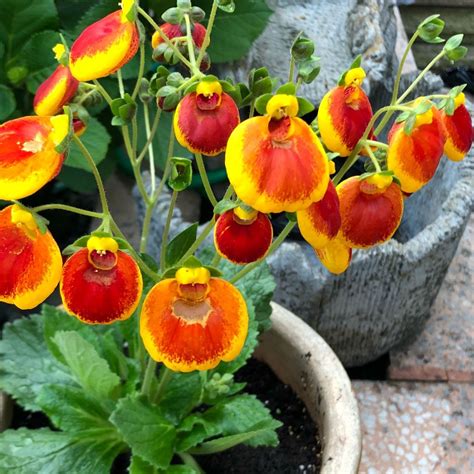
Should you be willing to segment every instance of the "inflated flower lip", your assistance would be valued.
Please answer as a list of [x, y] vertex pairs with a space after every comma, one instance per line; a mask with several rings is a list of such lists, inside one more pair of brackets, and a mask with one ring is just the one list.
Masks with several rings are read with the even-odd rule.
[[196, 91], [185, 96], [179, 103], [174, 116], [174, 127], [175, 135], [179, 143], [193, 153], [199, 153], [209, 156], [215, 156], [225, 150], [230, 134], [240, 122], [239, 111], [233, 99], [222, 90], [221, 84], [217, 81], [203, 80], [198, 85]]
[[124, 10], [119, 10], [112, 13], [92, 24], [83, 31], [71, 46], [69, 64], [72, 75], [79, 81], [88, 81], [108, 76], [122, 67], [132, 59], [139, 47], [139, 34], [136, 24], [127, 18], [127, 12], [130, 7], [126, 1], [128, 6], [124, 5]]
[[465, 105], [465, 97], [464, 93], [460, 93], [455, 100], [455, 110], [453, 115], [448, 115], [443, 111], [441, 115], [447, 135], [447, 139], [444, 147], [444, 151], [448, 158], [453, 161], [461, 161], [465, 156], [472, 146], [474, 135], [474, 131], [471, 117]]
[[23, 310], [33, 308], [39, 305], [54, 291], [60, 280], [62, 265], [62, 258], [58, 246], [49, 231], [43, 234], [39, 230], [34, 218], [31, 213], [15, 204], [7, 207], [0, 211], [0, 301], [14, 305]]
[[243, 122], [234, 130], [229, 139], [226, 151], [225, 164], [229, 180], [239, 198], [253, 208], [263, 213], [292, 212], [304, 209], [323, 198], [327, 188], [329, 179], [329, 168], [327, 156], [319, 140], [311, 128], [302, 120], [296, 116], [298, 112], [298, 103], [296, 97], [279, 93], [267, 103], [267, 115], [248, 119]]
[[[51, 116], [61, 111], [63, 106], [67, 104], [73, 97], [77, 90], [80, 82], [72, 76], [68, 66], [59, 64], [55, 71], [38, 87], [34, 98], [33, 105], [35, 113], [40, 116]], [[53, 49], [57, 60], [61, 60], [66, 53], [65, 47], [61, 44], [57, 44]]]
[[265, 257], [272, 242], [273, 236], [273, 229], [270, 220], [267, 215], [254, 210], [249, 211], [241, 207], [238, 207], [225, 212], [218, 217], [214, 230], [214, 240], [216, 249], [219, 255], [236, 264], [246, 264], [257, 261]]
[[387, 154], [387, 166], [400, 181], [402, 190], [407, 193], [414, 193], [428, 183], [435, 173], [442, 155], [446, 138], [446, 134], [440, 113], [434, 106], [424, 113], [417, 116], [415, 125], [409, 135], [404, 131], [404, 123], [395, 123], [389, 133], [389, 146]]
[[[186, 25], [174, 24], [169, 23], [165, 23], [160, 26], [162, 32], [171, 40], [175, 38], [182, 37], [186, 37]], [[192, 26], [192, 37], [195, 45], [199, 48], [201, 48], [206, 34], [206, 28], [202, 24], [195, 22]], [[152, 37], [151, 44], [154, 49], [164, 42], [159, 32], [157, 30]], [[162, 61], [164, 58], [162, 55], [156, 58], [158, 61]]]
[[59, 172], [64, 160], [64, 153], [58, 153], [55, 148], [62, 143], [69, 133], [69, 118], [66, 114], [53, 117], [42, 117], [34, 116], [18, 118], [7, 122], [0, 126], [0, 199], [9, 200], [21, 199], [34, 193], [55, 177]]
[[315, 251], [323, 266], [331, 273], [338, 275], [346, 271], [350, 264], [352, 257], [352, 249], [345, 242], [340, 233], [338, 236], [327, 243], [327, 245], [321, 248], [316, 248]]
[[352, 248], [367, 248], [385, 242], [391, 238], [400, 224], [403, 212], [403, 195], [399, 185], [393, 181], [391, 176], [384, 174], [375, 174], [366, 178], [352, 177], [340, 183], [337, 187], [337, 192], [339, 197], [341, 220], [341, 235], [346, 245]]
[[185, 372], [196, 370], [207, 370], [216, 367], [220, 361], [230, 361], [236, 358], [242, 349], [248, 332], [248, 314], [245, 300], [237, 288], [223, 279], [211, 277], [208, 269], [200, 268], [182, 268], [177, 271], [175, 278], [162, 280], [153, 287], [143, 303], [140, 321], [140, 332], [145, 346], [151, 357], [158, 362], [162, 362], [171, 370]]
[[365, 71], [359, 67], [348, 71], [344, 78], [344, 84], [336, 87], [326, 93], [321, 102], [318, 113], [318, 124], [322, 140], [328, 149], [343, 156], [348, 156], [352, 151], [364, 133], [373, 115], [370, 101], [360, 86], [365, 76]]
[[108, 324], [116, 321], [128, 319], [138, 306], [143, 287], [142, 277], [138, 266], [131, 256], [118, 249], [118, 243], [111, 237], [91, 237], [87, 243], [87, 247], [78, 251], [67, 260], [63, 268], [60, 286], [61, 297], [66, 311], [75, 316], [83, 322], [89, 324]]
[[315, 249], [327, 246], [331, 240], [337, 236], [341, 225], [341, 220], [339, 208], [339, 199], [335, 187], [330, 180], [327, 190], [322, 200], [312, 204], [306, 209], [297, 212], [297, 220], [299, 229], [304, 239]]

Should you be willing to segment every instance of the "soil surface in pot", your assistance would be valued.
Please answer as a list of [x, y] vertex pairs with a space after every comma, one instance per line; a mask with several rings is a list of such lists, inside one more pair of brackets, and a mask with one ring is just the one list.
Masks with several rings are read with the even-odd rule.
[[297, 396], [290, 387], [282, 383], [274, 374], [268, 366], [252, 358], [236, 375], [236, 380], [240, 382], [247, 382], [246, 392], [254, 394], [269, 408], [273, 416], [282, 422], [283, 426], [278, 429], [280, 444], [275, 448], [254, 448], [241, 445], [221, 453], [210, 456], [202, 456], [195, 458], [207, 474], [257, 474], [261, 473], [270, 474], [303, 474], [318, 473], [320, 469], [321, 446], [316, 426], [306, 409], [304, 404]]

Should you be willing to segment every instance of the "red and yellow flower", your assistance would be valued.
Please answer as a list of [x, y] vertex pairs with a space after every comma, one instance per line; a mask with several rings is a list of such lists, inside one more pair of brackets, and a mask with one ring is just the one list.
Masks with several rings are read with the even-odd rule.
[[196, 91], [185, 96], [179, 103], [174, 116], [174, 127], [175, 135], [179, 143], [193, 153], [200, 153], [210, 156], [214, 156], [225, 150], [230, 135], [240, 121], [239, 112], [234, 100], [222, 90], [221, 84], [217, 81], [205, 81], [198, 83]]
[[219, 255], [237, 264], [247, 264], [261, 259], [265, 257], [272, 242], [273, 236], [273, 229], [270, 220], [267, 215], [254, 210], [249, 211], [241, 207], [238, 207], [221, 214], [217, 220], [214, 230], [214, 240], [216, 249]]
[[298, 105], [296, 97], [279, 93], [268, 102], [265, 116], [251, 118], [243, 122], [234, 130], [229, 139], [226, 151], [225, 164], [229, 180], [239, 198], [254, 209], [264, 213], [281, 212], [285, 211], [292, 212], [304, 209], [323, 198], [328, 186], [329, 176], [329, 168], [327, 156], [319, 140], [313, 131], [304, 121], [297, 117]]
[[[61, 111], [63, 106], [69, 102], [76, 93], [79, 83], [72, 75], [68, 67], [60, 64], [55, 70], [38, 88], [35, 95], [33, 105], [35, 113], [40, 116], [51, 116]], [[64, 46], [60, 44], [55, 46], [54, 51], [58, 60], [62, 57], [65, 52]]]
[[464, 93], [460, 93], [455, 100], [455, 110], [453, 115], [448, 115], [443, 111], [441, 115], [447, 135], [447, 139], [444, 147], [444, 151], [448, 158], [453, 161], [461, 161], [470, 149], [473, 143], [474, 133], [471, 117], [465, 105], [465, 97]]
[[43, 234], [39, 229], [33, 215], [26, 210], [15, 204], [7, 207], [0, 211], [0, 301], [15, 305], [21, 309], [31, 309], [39, 305], [54, 291], [60, 280], [62, 265], [62, 258], [58, 246], [49, 231]]
[[90, 324], [107, 324], [126, 319], [132, 315], [138, 305], [143, 287], [142, 277], [138, 266], [132, 257], [119, 249], [116, 241], [109, 237], [98, 237], [92, 236], [87, 243], [87, 248], [81, 249], [70, 257], [66, 262], [63, 269], [60, 285], [61, 297], [66, 310], [83, 322]]
[[362, 82], [366, 75], [362, 68], [358, 67], [348, 70], [344, 77], [344, 85], [337, 86], [328, 92], [323, 98], [318, 111], [318, 125], [322, 140], [326, 147], [333, 152], [338, 153], [342, 156], [348, 156], [352, 151], [364, 133], [373, 115], [370, 101], [361, 87]]
[[21, 199], [34, 193], [55, 177], [59, 172], [64, 160], [64, 153], [57, 152], [56, 148], [69, 135], [69, 118], [66, 114], [53, 117], [42, 117], [34, 116], [18, 118], [7, 122], [0, 126], [0, 199], [8, 200]]
[[297, 220], [299, 229], [304, 239], [315, 249], [320, 249], [328, 245], [330, 241], [336, 237], [339, 231], [341, 224], [341, 219], [339, 209], [339, 199], [335, 187], [330, 180], [327, 190], [322, 200], [312, 204], [306, 209], [297, 212]]
[[424, 113], [417, 115], [415, 124], [410, 135], [404, 131], [404, 123], [395, 123], [389, 133], [389, 146], [387, 154], [387, 168], [392, 171], [400, 181], [402, 190], [407, 193], [414, 193], [430, 181], [435, 173], [443, 153], [446, 137], [442, 119], [439, 111], [434, 106]]
[[248, 331], [248, 314], [245, 301], [238, 289], [225, 280], [212, 277], [206, 268], [181, 268], [176, 273], [175, 278], [165, 279], [154, 286], [145, 299], [142, 309], [140, 321], [140, 332], [145, 346], [151, 357], [158, 362], [162, 362], [171, 370], [185, 372], [196, 370], [207, 370], [216, 367], [220, 361], [230, 361], [237, 357], [243, 347]]
[[352, 256], [352, 248], [347, 245], [341, 235], [340, 233], [336, 238], [332, 239], [322, 248], [315, 248], [315, 251], [319, 259], [325, 268], [330, 272], [337, 275], [346, 271], [350, 264]]
[[71, 47], [69, 64], [72, 75], [79, 81], [88, 81], [107, 76], [115, 72], [131, 60], [138, 50], [139, 44], [139, 33], [135, 21], [129, 21], [128, 14], [134, 2], [123, 0], [122, 9], [114, 12], [99, 20], [86, 28], [75, 41]]
[[367, 248], [385, 242], [391, 238], [400, 224], [403, 212], [403, 195], [399, 185], [394, 182], [391, 176], [380, 174], [375, 174], [364, 179], [353, 177], [341, 182], [337, 187], [340, 205], [341, 223], [341, 236], [347, 246], [354, 248]]

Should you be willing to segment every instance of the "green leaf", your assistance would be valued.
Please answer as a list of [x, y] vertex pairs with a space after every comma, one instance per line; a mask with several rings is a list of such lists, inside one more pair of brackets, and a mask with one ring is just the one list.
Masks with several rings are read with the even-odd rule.
[[311, 102], [304, 98], [300, 97], [297, 98], [298, 102], [298, 116], [301, 117], [313, 111], [314, 111], [315, 107]]
[[220, 215], [224, 213], [229, 210], [234, 209], [239, 206], [238, 202], [237, 201], [233, 201], [229, 199], [224, 199], [220, 201], [219, 201], [215, 207], [214, 208], [213, 213], [217, 215]]
[[176, 436], [176, 431], [173, 425], [166, 420], [162, 415], [158, 407], [150, 405], [138, 398], [131, 398], [125, 398], [120, 400], [110, 418], [111, 421], [116, 427], [123, 438], [132, 449], [133, 454], [137, 455], [154, 466], [165, 470], [169, 465], [174, 453], [174, 444]]
[[120, 383], [120, 379], [116, 374], [112, 372], [107, 362], [98, 353], [91, 343], [87, 341], [76, 332], [72, 331], [57, 331], [52, 340], [57, 346], [78, 383], [89, 393], [99, 399], [103, 399], [112, 398]]
[[172, 239], [169, 243], [167, 247], [166, 256], [166, 266], [171, 267], [176, 264], [183, 257], [187, 251], [195, 241], [197, 236], [198, 223], [194, 223], [181, 232]]
[[257, 97], [264, 94], [271, 93], [273, 88], [273, 82], [271, 77], [266, 77], [261, 79], [260, 79], [254, 83], [252, 89], [251, 87], [252, 94], [256, 97]]
[[0, 342], [0, 356], [2, 371], [0, 379], [0, 388], [14, 397], [20, 405], [29, 410], [36, 411], [40, 410], [35, 400], [44, 385], [51, 384], [74, 385], [74, 381], [64, 366], [57, 361], [49, 352], [43, 337], [43, 318], [39, 315], [34, 315], [28, 318], [19, 319], [12, 323], [7, 323], [3, 330], [3, 338]]
[[260, 115], [265, 115], [266, 113], [266, 107], [268, 103], [273, 96], [273, 94], [264, 94], [256, 99], [255, 104], [255, 108]]
[[311, 56], [311, 57], [302, 61], [298, 63], [298, 78], [302, 79], [304, 83], [308, 84], [314, 81], [319, 74], [320, 70], [320, 58], [315, 56]]
[[42, 387], [36, 401], [41, 409], [50, 419], [56, 428], [69, 432], [79, 432], [93, 428], [108, 429], [113, 433], [115, 429], [108, 421], [109, 414], [97, 401], [87, 395], [83, 389], [79, 388], [62, 385], [46, 385]]
[[16, 107], [16, 100], [14, 94], [10, 88], [0, 83], [0, 105], [1, 103], [0, 112], [0, 121], [5, 121], [14, 111]]
[[181, 452], [185, 452], [201, 443], [207, 439], [220, 434], [220, 427], [216, 424], [207, 422], [202, 416], [201, 414], [192, 414], [183, 420], [183, 421], [178, 428], [178, 436], [176, 446], [176, 451]]
[[[7, 60], [13, 59], [15, 56], [35, 33], [48, 29], [56, 29], [58, 26], [58, 16], [54, 0], [36, 0], [32, 2], [31, 0], [2, 0], [0, 3], [0, 42], [7, 45], [6, 52], [6, 56]], [[35, 58], [39, 60], [42, 58]]]
[[296, 85], [292, 82], [288, 82], [284, 84], [277, 89], [276, 93], [279, 94], [295, 95], [296, 93]]
[[300, 32], [294, 41], [291, 48], [291, 55], [296, 61], [300, 61], [306, 59], [311, 56], [314, 52], [315, 48], [314, 42], [310, 39], [304, 36], [302, 32]]
[[113, 460], [124, 447], [121, 442], [95, 430], [91, 430], [74, 434], [52, 431], [46, 428], [35, 430], [21, 429], [15, 430], [8, 430], [0, 435], [0, 472], [16, 474], [84, 473], [109, 474]]
[[[101, 163], [106, 157], [111, 138], [106, 128], [95, 118], [91, 118], [85, 132], [81, 137], [81, 140], [91, 154], [96, 164]], [[90, 173], [92, 172], [86, 159], [75, 142], [71, 142], [70, 151], [65, 162], [65, 165], [86, 171]]]
[[[272, 12], [268, 7], [264, 0], [239, 0], [236, 4], [235, 12], [231, 15], [223, 12], [218, 12], [213, 29], [211, 45], [209, 49], [209, 53], [214, 63], [219, 63], [231, 61], [239, 59], [245, 55], [249, 50], [253, 43], [263, 31]], [[201, 8], [209, 13], [212, 2], [207, 0], [200, 3]]]
[[416, 116], [415, 114], [411, 114], [407, 119], [404, 124], [404, 133], [408, 135], [411, 135], [413, 129], [416, 123]]
[[147, 462], [143, 460], [143, 459], [136, 455], [132, 455], [130, 464], [127, 471], [131, 474], [156, 474], [157, 472], [156, 468], [155, 468]]

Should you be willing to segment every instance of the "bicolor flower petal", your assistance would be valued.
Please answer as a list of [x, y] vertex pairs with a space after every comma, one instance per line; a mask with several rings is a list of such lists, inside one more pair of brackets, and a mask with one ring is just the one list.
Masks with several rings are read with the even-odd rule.
[[474, 131], [470, 114], [465, 106], [465, 97], [464, 93], [460, 93], [455, 100], [455, 110], [453, 115], [448, 115], [443, 111], [441, 115], [447, 135], [447, 139], [444, 147], [444, 151], [448, 158], [453, 161], [461, 161], [465, 156], [472, 146], [474, 135]]
[[43, 235], [39, 229], [32, 214], [18, 205], [11, 205], [0, 211], [0, 301], [12, 304], [23, 310], [33, 308], [39, 305], [54, 291], [60, 280], [62, 265], [62, 259], [59, 247], [48, 230]]
[[336, 237], [339, 231], [341, 224], [341, 220], [339, 208], [339, 199], [335, 187], [330, 180], [327, 190], [322, 200], [312, 204], [306, 209], [297, 212], [297, 220], [299, 229], [304, 239], [315, 249], [320, 249], [328, 245], [330, 241]]
[[77, 90], [79, 83], [71, 74], [69, 67], [60, 64], [49, 78], [42, 83], [37, 90], [34, 98], [33, 105], [35, 113], [40, 116], [51, 116], [61, 111], [63, 106], [71, 100]]
[[423, 114], [417, 116], [416, 123], [410, 135], [405, 132], [403, 123], [395, 123], [389, 133], [389, 146], [387, 154], [387, 168], [392, 171], [400, 181], [402, 190], [407, 193], [414, 193], [428, 183], [435, 173], [443, 153], [446, 137], [444, 128], [439, 111], [434, 107]]
[[273, 229], [270, 220], [267, 215], [254, 210], [248, 211], [240, 207], [224, 212], [217, 220], [214, 230], [214, 241], [217, 252], [223, 257], [237, 264], [246, 264], [257, 261], [265, 257], [272, 242], [273, 236]]
[[[160, 26], [161, 31], [171, 40], [175, 38], [186, 37], [186, 24], [177, 24], [165, 23]], [[206, 28], [202, 24], [195, 22], [192, 26], [192, 37], [195, 45], [199, 48], [201, 48], [206, 34]], [[165, 43], [160, 33], [157, 31], [153, 34], [151, 43], [153, 48], [157, 48], [160, 44]], [[156, 60], [162, 61], [164, 57], [157, 57]]]
[[328, 149], [343, 156], [348, 156], [352, 151], [364, 133], [373, 115], [370, 101], [361, 87], [361, 83], [365, 77], [365, 71], [359, 67], [348, 71], [344, 78], [345, 84], [335, 87], [324, 96], [321, 102], [318, 113], [318, 124], [322, 140]]
[[0, 199], [8, 200], [21, 199], [34, 193], [55, 177], [59, 172], [64, 160], [64, 153], [58, 153], [55, 148], [69, 135], [69, 118], [66, 114], [53, 117], [40, 117], [34, 116], [18, 118], [7, 122], [0, 126]]
[[330, 272], [334, 274], [340, 274], [346, 271], [350, 264], [352, 256], [352, 249], [345, 243], [343, 238], [339, 235], [337, 237], [329, 241], [326, 246], [315, 250], [319, 259], [325, 268]]
[[248, 331], [248, 314], [245, 300], [237, 288], [223, 279], [211, 277], [208, 269], [201, 268], [180, 268], [174, 278], [162, 280], [153, 287], [143, 303], [140, 321], [140, 332], [145, 346], [151, 357], [158, 362], [162, 362], [171, 370], [185, 372], [196, 370], [207, 370], [216, 367], [220, 361], [230, 361], [236, 358], [242, 350]]
[[292, 212], [304, 209], [323, 198], [328, 186], [329, 176], [329, 168], [327, 156], [317, 136], [305, 122], [296, 116], [298, 112], [298, 102], [295, 96], [280, 94], [271, 98], [267, 105], [267, 115], [248, 119], [241, 123], [230, 136], [226, 151], [225, 164], [229, 180], [239, 198], [253, 208], [263, 213]]
[[105, 237], [91, 237], [87, 243], [87, 248], [81, 249], [70, 257], [66, 262], [63, 269], [60, 285], [61, 297], [66, 310], [83, 322], [90, 324], [108, 324], [116, 321], [128, 319], [133, 313], [137, 307], [142, 293], [143, 285], [140, 269], [134, 260], [126, 253], [118, 249], [118, 244], [113, 238]]
[[400, 224], [403, 212], [403, 195], [399, 185], [394, 182], [391, 176], [376, 174], [366, 178], [352, 177], [340, 183], [337, 187], [337, 192], [339, 197], [341, 218], [341, 235], [347, 245], [353, 248], [367, 248], [385, 242], [391, 238]]
[[71, 47], [69, 64], [72, 75], [79, 81], [88, 81], [108, 76], [122, 67], [132, 59], [139, 47], [139, 33], [135, 22], [128, 21], [125, 11], [118, 10], [99, 20], [88, 27], [81, 33]]
[[196, 91], [185, 96], [179, 103], [174, 116], [174, 129], [176, 137], [179, 143], [193, 153], [200, 153], [210, 156], [214, 156], [225, 150], [230, 134], [240, 122], [239, 111], [233, 99], [222, 90], [221, 84], [217, 81], [203, 81], [198, 84]]

